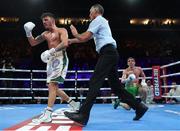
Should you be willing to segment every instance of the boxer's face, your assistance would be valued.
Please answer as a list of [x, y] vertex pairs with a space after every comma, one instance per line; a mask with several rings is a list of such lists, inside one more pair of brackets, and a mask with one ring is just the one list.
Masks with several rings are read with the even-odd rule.
[[135, 60], [133, 59], [128, 59], [127, 63], [129, 67], [134, 67], [135, 65]]
[[54, 19], [48, 16], [47, 16], [43, 18], [42, 21], [45, 28], [46, 29], [50, 29], [52, 27]]

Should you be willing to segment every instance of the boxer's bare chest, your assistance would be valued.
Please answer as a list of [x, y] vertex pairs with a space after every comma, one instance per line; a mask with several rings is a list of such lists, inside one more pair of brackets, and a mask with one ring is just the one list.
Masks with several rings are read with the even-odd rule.
[[139, 77], [141, 73], [140, 69], [136, 67], [132, 68], [131, 70], [131, 68], [127, 68], [126, 71], [127, 75], [132, 74], [132, 73], [136, 75], [136, 77]]
[[60, 42], [61, 44], [61, 40], [59, 32], [48, 32], [44, 34], [44, 36], [46, 40], [48, 43], [48, 47], [51, 48], [55, 48]]

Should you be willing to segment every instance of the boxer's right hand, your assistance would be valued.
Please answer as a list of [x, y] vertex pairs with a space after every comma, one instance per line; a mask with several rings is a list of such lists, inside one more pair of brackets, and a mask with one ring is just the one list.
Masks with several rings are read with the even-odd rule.
[[28, 37], [32, 37], [32, 31], [35, 26], [35, 24], [31, 22], [28, 22], [24, 24], [24, 29], [26, 33], [27, 38]]

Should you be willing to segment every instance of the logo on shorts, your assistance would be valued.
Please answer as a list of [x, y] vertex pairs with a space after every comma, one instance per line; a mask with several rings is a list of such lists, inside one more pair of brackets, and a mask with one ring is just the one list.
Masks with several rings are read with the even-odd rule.
[[57, 66], [61, 63], [60, 62], [58, 59], [54, 59], [56, 60], [53, 60], [52, 64], [52, 68], [54, 68], [59, 67]]

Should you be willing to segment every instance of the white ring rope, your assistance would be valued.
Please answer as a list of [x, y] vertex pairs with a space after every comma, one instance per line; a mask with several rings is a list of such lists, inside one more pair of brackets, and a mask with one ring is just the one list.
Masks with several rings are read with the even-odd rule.
[[159, 76], [161, 77], [159, 78], [163, 78], [167, 77], [180, 75], [180, 72], [176, 73], [174, 73], [166, 75]]
[[[37, 73], [41, 72], [42, 73], [46, 73], [46, 70], [32, 70], [32, 72], [36, 72]], [[75, 73], [77, 71], [73, 70], [68, 70], [67, 73]]]
[[[171, 88], [175, 86], [173, 85], [165, 85], [160, 87], [164, 88]], [[180, 85], [176, 85], [176, 86], [180, 86]]]
[[[46, 81], [48, 79], [44, 79], [32, 78], [32, 81]], [[65, 79], [65, 81], [73, 81], [74, 83], [75, 79]]]
[[[81, 73], [93, 73], [95, 71], [93, 70], [79, 70], [76, 72]], [[145, 71], [146, 70], [152, 70], [151, 66], [150, 68], [143, 68], [141, 69]], [[122, 72], [126, 69], [118, 69], [118, 72]]]
[[22, 91], [27, 90], [28, 91], [32, 89], [28, 88], [0, 88], [0, 90], [11, 90], [20, 91], [21, 90]]
[[[4, 72], [8, 71], [9, 72], [31, 72], [31, 70], [17, 69], [6, 69], [0, 68], [0, 71]], [[46, 73], [46, 70], [32, 70], [32, 72], [42, 73]], [[70, 73], [75, 73], [77, 71], [72, 70], [70, 70], [66, 72]]]
[[[0, 97], [0, 99], [32, 99], [32, 97]], [[100, 97], [96, 97], [96, 99], [115, 99], [119, 97], [116, 96], [104, 96]], [[48, 97], [35, 97], [33, 98], [37, 100], [38, 99], [46, 99], [47, 101]], [[79, 97], [77, 98], [79, 99], [86, 99], [86, 97], [81, 96]], [[75, 97], [71, 97], [69, 98], [76, 99], [76, 97]], [[60, 99], [62, 98], [60, 97], [56, 97]], [[135, 97], [138, 98], [139, 98], [139, 96]]]
[[168, 96], [163, 95], [162, 97], [167, 98], [180, 98], [180, 96], [173, 96], [175, 95], [171, 96], [167, 95]]
[[160, 67], [161, 69], [164, 68], [169, 67], [175, 65], [180, 64], [180, 61], [176, 61], [178, 62], [171, 63], [166, 65], [164, 65]]
[[12, 72], [31, 72], [31, 70], [18, 69], [0, 69], [0, 71], [5, 72], [5, 71]]
[[[0, 71], [4, 72], [2, 71], [15, 72], [31, 72], [31, 70], [19, 69], [6, 69], [0, 68]], [[76, 72], [81, 73], [92, 73], [95, 71], [93, 70], [79, 70]], [[32, 72], [41, 73], [46, 73], [46, 70], [32, 70]], [[70, 73], [74, 73], [77, 71], [73, 70], [69, 70], [66, 72]], [[152, 68], [142, 68], [142, 70], [152, 70]], [[118, 69], [119, 72], [121, 72], [125, 69]]]
[[[7, 71], [16, 72], [30, 72], [31, 74], [32, 77], [33, 75], [33, 73], [46, 73], [46, 70], [32, 70], [14, 69], [0, 69], [3, 73]], [[30, 87], [32, 88], [0, 88], [0, 90], [17, 90], [34, 91], [48, 91], [48, 88], [34, 88]], [[33, 78], [0, 78], [0, 80], [4, 80], [21, 81], [46, 81], [46, 79], [41, 79], [35, 78], [31, 77]], [[79, 70], [77, 71], [73, 70], [69, 70], [68, 73], [92, 73], [95, 71], [93, 70]], [[74, 90], [81, 91], [85, 91], [90, 90], [87, 88], [62, 88], [62, 90], [69, 91], [76, 91]], [[0, 99], [32, 99], [32, 95], [31, 97], [0, 97]], [[65, 79], [65, 81], [84, 81], [88, 81], [91, 79], [87, 78], [77, 78], [75, 79]], [[179, 64], [180, 64], [180, 61], [176, 61], [178, 62], [171, 63], [166, 65], [164, 65], [160, 67], [161, 69], [164, 68]], [[165, 75], [160, 76], [160, 78], [162, 78], [167, 77], [180, 75], [180, 72], [179, 72], [177, 73], [176, 73]], [[97, 97], [97, 99], [114, 99], [118, 97], [116, 96], [107, 96], [103, 97]], [[48, 99], [48, 97], [34, 97], [34, 99], [40, 99], [38, 98], [44, 99]], [[104, 88], [99, 89], [101, 90], [111, 90], [111, 88], [107, 88], [108, 87]], [[162, 88], [171, 87], [173, 86], [171, 85], [165, 85], [167, 86], [162, 86]], [[180, 96], [161, 96], [164, 97], [170, 97], [168, 98], [176, 97], [180, 97]], [[152, 70], [152, 68], [141, 68], [144, 70]], [[78, 99], [84, 99], [87, 97], [78, 97]], [[125, 69], [118, 69], [119, 72], [121, 72]], [[152, 79], [152, 77], [146, 77], [146, 79]], [[72, 99], [76, 99], [76, 97], [71, 97]], [[105, 80], [108, 80], [108, 78], [105, 78]], [[142, 79], [142, 77], [138, 78], [141, 79]], [[121, 80], [121, 78], [118, 79]], [[179, 86], [178, 84], [177, 86]]]
[[[30, 81], [31, 79], [29, 78], [0, 78], [0, 80], [4, 80], [4, 81], [8, 80], [17, 81]], [[65, 81], [76, 81], [74, 80], [81, 81], [88, 81], [91, 79], [89, 78], [80, 78], [78, 79], [65, 79]], [[45, 77], [44, 79], [37, 78], [33, 78], [32, 77], [32, 81], [46, 81]], [[146, 77], [146, 79], [152, 79], [152, 77]], [[142, 77], [139, 77], [139, 79], [142, 79]], [[105, 80], [108, 80], [108, 78], [105, 78]], [[120, 81], [122, 78], [119, 78]]]
[[[32, 97], [0, 97], [0, 99], [32, 99]], [[96, 97], [96, 99], [115, 99], [119, 97], [114, 96], [106, 96], [104, 97]], [[37, 100], [38, 99], [43, 99], [47, 100], [49, 98], [47, 97], [35, 97], [33, 98]], [[86, 97], [78, 97], [78, 99], [86, 99]], [[71, 97], [69, 98], [76, 99], [76, 97], [75, 97]], [[56, 97], [60, 99], [62, 98], [58, 97]]]
[[[17, 90], [15, 91], [24, 90], [31, 90], [30, 88], [0, 88], [0, 90]], [[48, 88], [33, 88], [32, 90], [36, 91], [48, 91]], [[61, 88], [62, 90], [67, 91], [73, 91], [76, 89], [74, 88]], [[77, 88], [78, 91], [87, 91], [90, 89], [88, 88]], [[111, 90], [111, 88], [107, 88], [109, 87], [105, 88], [100, 88], [100, 90]]]
[[32, 97], [0, 97], [0, 99], [27, 99], [32, 100]]
[[[164, 65], [160, 67], [162, 69], [173, 66], [179, 64], [180, 64], [180, 61], [176, 61], [178, 62], [169, 63], [171, 64]], [[161, 75], [160, 78], [164, 78], [169, 77], [176, 76], [180, 75], [180, 72], [176, 73], [174, 73], [166, 75]], [[160, 97], [167, 98], [179, 98], [180, 96], [176, 96], [172, 95], [173, 96], [169, 95], [168, 96], [168, 92], [167, 95], [163, 95]], [[166, 89], [167, 88], [171, 88], [175, 86], [173, 85], [162, 85], [161, 88], [165, 88]], [[177, 87], [180, 86], [180, 85], [176, 85]]]
[[13, 81], [30, 81], [32, 79], [28, 78], [0, 78], [0, 80], [4, 80], [4, 81], [8, 80]]

